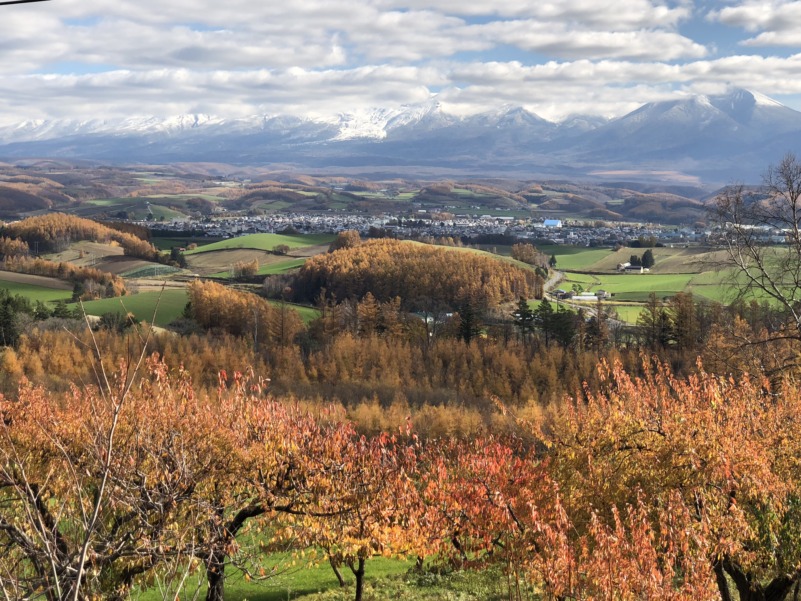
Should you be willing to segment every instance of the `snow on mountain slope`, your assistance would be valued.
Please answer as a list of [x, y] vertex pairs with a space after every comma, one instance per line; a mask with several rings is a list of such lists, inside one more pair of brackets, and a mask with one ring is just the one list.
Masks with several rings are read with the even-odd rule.
[[760, 94], [737, 88], [719, 96], [695, 96], [648, 104], [611, 122], [595, 116], [574, 116], [556, 125], [519, 106], [507, 106], [471, 116], [454, 115], [435, 99], [418, 105], [349, 112], [323, 119], [285, 115], [258, 115], [236, 119], [200, 114], [179, 115], [165, 119], [148, 116], [133, 116], [121, 119], [57, 120], [33, 120], [0, 128], [0, 156], [6, 158], [40, 156], [128, 161], [211, 161], [244, 164], [283, 162], [314, 166], [415, 165], [437, 167], [565, 173], [592, 172], [600, 168], [714, 171], [715, 177], [727, 178], [762, 169], [786, 151], [801, 152], [801, 113]]

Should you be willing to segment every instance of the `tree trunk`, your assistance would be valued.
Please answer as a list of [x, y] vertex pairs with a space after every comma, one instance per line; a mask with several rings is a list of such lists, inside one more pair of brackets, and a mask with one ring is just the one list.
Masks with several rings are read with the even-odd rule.
[[224, 554], [219, 554], [215, 553], [210, 557], [206, 572], [207, 576], [208, 588], [206, 597], [206, 601], [224, 601], [225, 585], [225, 558]]
[[733, 579], [738, 591], [740, 601], [784, 601], [787, 596], [799, 579], [799, 574], [787, 575], [776, 577], [765, 587], [756, 582], [736, 564], [728, 559], [724, 558], [722, 565], [725, 570]]
[[349, 563], [349, 566], [355, 577], [356, 583], [356, 589], [354, 601], [362, 601], [363, 596], [363, 592], [365, 568], [365, 562], [364, 558], [359, 558], [357, 565], [359, 567], [354, 568], [353, 562]]
[[333, 558], [329, 554], [329, 562], [333, 570], [338, 581], [340, 587], [345, 587], [346, 583], [340, 571]]
[[721, 561], [714, 561], [713, 568], [717, 584], [721, 597], [721, 601], [733, 601], [729, 585]]

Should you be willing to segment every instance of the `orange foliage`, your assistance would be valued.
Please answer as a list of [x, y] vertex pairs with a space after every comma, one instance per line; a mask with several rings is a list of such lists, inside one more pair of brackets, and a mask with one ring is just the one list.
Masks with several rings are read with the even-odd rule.
[[125, 254], [147, 260], [155, 260], [158, 256], [158, 251], [148, 242], [134, 235], [111, 228], [97, 222], [61, 213], [51, 213], [33, 217], [4, 226], [3, 230], [6, 235], [23, 240], [28, 243], [39, 242], [43, 245], [40, 251], [51, 250], [62, 250], [72, 241], [88, 240], [104, 243], [117, 242], [124, 250]]
[[83, 284], [84, 286], [83, 300], [101, 297], [113, 297], [125, 295], [126, 291], [123, 279], [117, 275], [92, 268], [82, 267], [66, 262], [55, 262], [39, 258], [32, 258], [25, 256], [7, 256], [2, 260], [2, 269], [13, 272], [51, 277]]
[[24, 241], [3, 236], [4, 237], [0, 237], [0, 256], [7, 257], [11, 256], [26, 255], [29, 253], [29, 247]]
[[234, 335], [249, 337], [257, 347], [265, 344], [279, 348], [288, 346], [303, 326], [296, 312], [286, 307], [275, 307], [264, 299], [253, 294], [234, 290], [214, 282], [195, 280], [188, 285], [188, 290], [193, 318], [204, 328], [216, 328]]
[[460, 303], [468, 300], [484, 307], [496, 306], [501, 302], [514, 300], [522, 296], [529, 297], [535, 274], [506, 262], [472, 252], [456, 251], [410, 242], [385, 239], [373, 239], [354, 247], [343, 248], [336, 252], [312, 257], [301, 268], [294, 285], [296, 292], [305, 298], [314, 298], [323, 290], [336, 299], [361, 298], [369, 292], [379, 301], [387, 301], [399, 296], [407, 308], [456, 307]]

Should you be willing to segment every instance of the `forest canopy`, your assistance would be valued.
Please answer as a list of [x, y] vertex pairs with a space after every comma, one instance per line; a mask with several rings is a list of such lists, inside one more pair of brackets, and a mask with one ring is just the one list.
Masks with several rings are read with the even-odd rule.
[[493, 307], [521, 296], [530, 297], [536, 275], [512, 263], [469, 251], [442, 248], [406, 241], [378, 239], [367, 241], [360, 245], [313, 257], [302, 267], [293, 284], [296, 298], [308, 301], [316, 299], [322, 292], [338, 300], [361, 298], [369, 292], [381, 303], [399, 296], [406, 310], [423, 310], [433, 307], [455, 309], [467, 302], [482, 307]]
[[72, 242], [86, 240], [107, 243], [113, 241], [119, 244], [127, 255], [149, 260], [157, 259], [158, 252], [150, 243], [132, 234], [108, 227], [95, 221], [61, 213], [54, 213], [33, 217], [6, 225], [2, 229], [2, 235], [23, 240], [30, 246], [38, 242], [40, 252], [60, 252]]

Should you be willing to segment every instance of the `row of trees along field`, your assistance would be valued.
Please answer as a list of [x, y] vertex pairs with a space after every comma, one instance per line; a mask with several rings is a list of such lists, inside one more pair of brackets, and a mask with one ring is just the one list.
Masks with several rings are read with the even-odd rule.
[[55, 278], [72, 282], [76, 285], [74, 298], [85, 300], [122, 296], [126, 294], [126, 289], [124, 281], [119, 275], [93, 268], [77, 266], [68, 262], [57, 262], [44, 259], [25, 256], [6, 256], [0, 263], [0, 269], [13, 272]]
[[354, 598], [360, 601], [371, 556], [417, 556], [419, 570], [436, 565], [475, 571], [496, 564], [510, 575], [512, 599], [532, 585], [543, 599], [654, 599], [731, 601], [735, 588], [741, 601], [781, 601], [799, 588], [801, 549], [799, 438], [801, 391], [790, 378], [776, 388], [759, 379], [738, 382], [703, 372], [677, 379], [664, 364], [644, 364], [642, 379], [632, 379], [618, 366], [600, 365], [600, 388], [555, 405], [535, 420], [507, 419], [515, 436], [421, 440], [410, 429], [364, 437], [336, 412], [321, 410], [313, 414], [264, 394], [263, 381], [222, 371], [214, 393], [198, 392], [183, 369], [170, 370], [153, 356], [138, 366], [135, 356], [112, 374], [95, 365], [101, 382], [59, 393], [28, 385], [0, 403], [0, 577], [6, 598], [79, 599], [123, 599], [157, 578], [167, 599], [185, 593], [196, 574], [206, 575], [208, 600], [224, 599], [226, 577], [236, 569], [251, 578], [269, 578], [275, 567], [265, 559], [264, 550], [318, 551], [318, 561], [351, 570], [356, 578]]

